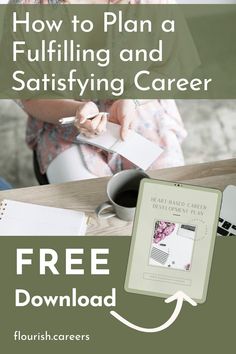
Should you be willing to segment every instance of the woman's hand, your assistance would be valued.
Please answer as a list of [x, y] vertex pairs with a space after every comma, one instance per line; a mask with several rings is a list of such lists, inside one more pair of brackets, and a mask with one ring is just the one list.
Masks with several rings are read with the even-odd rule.
[[135, 104], [133, 100], [126, 99], [128, 100], [118, 100], [113, 103], [110, 109], [110, 116], [109, 121], [121, 125], [120, 135], [122, 140], [124, 140], [127, 138], [128, 132], [129, 129], [133, 129], [136, 118], [137, 113]]
[[107, 119], [107, 115], [103, 113], [99, 113], [99, 112], [98, 108], [95, 103], [91, 102], [82, 102], [76, 112], [76, 120], [75, 125], [79, 130], [81, 133], [90, 138], [96, 135], [99, 135], [103, 133], [106, 129]]

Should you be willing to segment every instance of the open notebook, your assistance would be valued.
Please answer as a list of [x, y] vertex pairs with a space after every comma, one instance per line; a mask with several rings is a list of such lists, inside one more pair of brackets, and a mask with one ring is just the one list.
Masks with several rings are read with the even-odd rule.
[[0, 205], [0, 236], [74, 236], [85, 235], [87, 223], [87, 218], [84, 213], [71, 210], [43, 206], [8, 200], [3, 200]]
[[123, 142], [120, 138], [120, 125], [108, 122], [107, 126], [107, 130], [101, 135], [97, 136], [93, 138], [88, 138], [81, 134], [77, 135], [77, 140], [83, 143], [86, 143], [101, 148], [110, 152], [116, 152], [130, 161], [138, 167], [146, 171], [154, 161], [159, 157], [163, 150], [155, 144], [147, 139], [143, 137], [139, 134], [131, 130], [129, 131], [127, 139]]

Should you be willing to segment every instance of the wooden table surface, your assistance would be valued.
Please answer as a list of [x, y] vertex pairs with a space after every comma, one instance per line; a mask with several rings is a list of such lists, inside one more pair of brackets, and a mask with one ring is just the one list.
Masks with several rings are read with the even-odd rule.
[[[40, 186], [4, 191], [0, 191], [0, 201], [3, 199], [9, 199], [62, 208], [66, 208], [74, 210], [83, 211], [90, 216], [90, 221], [87, 233], [89, 235], [118, 235], [122, 236], [131, 234], [132, 227], [132, 223], [125, 222], [115, 217], [107, 220], [98, 220], [95, 215], [94, 210], [99, 204], [107, 200], [106, 193], [106, 185], [109, 178], [99, 178], [97, 179], [80, 181], [76, 182], [71, 182], [63, 184]], [[218, 188], [223, 191], [226, 186], [230, 184], [236, 185], [236, 159], [206, 163], [181, 167], [171, 168], [154, 171], [149, 172], [150, 177], [162, 180], [180, 181], [196, 185]]]

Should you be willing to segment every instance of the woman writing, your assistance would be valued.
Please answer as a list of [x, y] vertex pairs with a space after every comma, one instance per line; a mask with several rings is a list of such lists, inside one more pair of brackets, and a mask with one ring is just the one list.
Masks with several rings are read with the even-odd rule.
[[[26, 138], [28, 145], [36, 152], [41, 172], [46, 173], [50, 183], [61, 183], [69, 181], [87, 179], [103, 176], [110, 176], [119, 171], [136, 167], [129, 161], [117, 154], [107, 152], [92, 146], [75, 142], [79, 131], [89, 137], [103, 133], [106, 129], [107, 120], [120, 125], [121, 138], [126, 139], [128, 130], [133, 129], [165, 150], [150, 168], [155, 169], [182, 165], [184, 162], [181, 147], [181, 142], [187, 135], [174, 100], [125, 100], [79, 101], [67, 99], [30, 99], [17, 101], [29, 116]], [[132, 1], [111, 1], [103, 0], [75, 1], [69, 2], [73, 4], [136, 3], [165, 3], [169, 1], [142, 1], [138, 0]], [[76, 116], [74, 127], [64, 127], [59, 124], [60, 119], [69, 116]], [[62, 3], [56, 0], [36, 0], [32, 1], [22, 0], [10, 1], [25, 4], [29, 3], [48, 4]], [[99, 112], [109, 112], [108, 116]]]

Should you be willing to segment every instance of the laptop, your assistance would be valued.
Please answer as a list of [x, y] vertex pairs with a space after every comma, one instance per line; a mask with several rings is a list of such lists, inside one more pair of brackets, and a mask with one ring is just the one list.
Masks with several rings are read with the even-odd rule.
[[223, 193], [222, 205], [220, 215], [218, 227], [217, 232], [218, 236], [236, 236], [236, 186], [230, 185], [225, 188], [225, 189]]

